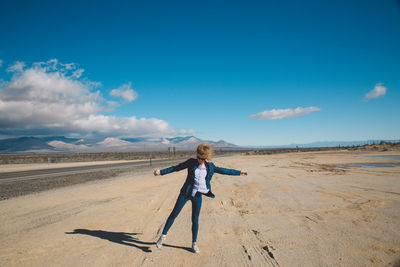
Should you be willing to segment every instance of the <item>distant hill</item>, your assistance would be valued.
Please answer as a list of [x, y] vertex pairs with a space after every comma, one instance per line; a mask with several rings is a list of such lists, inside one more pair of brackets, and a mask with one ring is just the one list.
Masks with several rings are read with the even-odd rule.
[[343, 147], [360, 146], [367, 145], [378, 144], [383, 141], [386, 142], [391, 143], [395, 143], [400, 142], [400, 140], [390, 140], [374, 139], [376, 140], [352, 141], [321, 141], [302, 144], [291, 144], [287, 145], [271, 146], [251, 146], [248, 148], [297, 148], [295, 147], [303, 148], [324, 147], [339, 147], [339, 146]]
[[0, 154], [21, 153], [45, 153], [86, 152], [117, 152], [140, 151], [162, 151], [174, 147], [178, 150], [192, 150], [202, 143], [206, 143], [214, 145], [215, 149], [230, 149], [239, 148], [238, 146], [222, 140], [218, 141], [203, 140], [193, 136], [151, 139], [149, 138], [121, 138], [109, 137], [102, 139], [83, 139], [69, 138], [62, 136], [53, 136], [49, 137], [24, 137], [5, 139], [0, 140]]
[[0, 152], [3, 153], [8, 153], [23, 152], [29, 150], [51, 150], [54, 148], [53, 147], [47, 144], [46, 140], [44, 140], [39, 138], [31, 137], [22, 137], [18, 138], [13, 138], [0, 140]]

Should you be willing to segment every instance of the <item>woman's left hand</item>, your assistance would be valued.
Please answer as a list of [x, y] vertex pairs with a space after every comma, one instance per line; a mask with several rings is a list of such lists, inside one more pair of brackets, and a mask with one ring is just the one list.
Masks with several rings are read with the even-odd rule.
[[243, 176], [247, 176], [247, 172], [245, 171], [241, 171], [240, 175]]

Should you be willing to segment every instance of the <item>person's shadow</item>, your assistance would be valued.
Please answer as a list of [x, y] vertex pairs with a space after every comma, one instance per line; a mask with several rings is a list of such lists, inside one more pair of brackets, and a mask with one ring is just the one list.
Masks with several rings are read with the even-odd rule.
[[[140, 241], [136, 236], [140, 234], [140, 233], [113, 232], [100, 230], [76, 229], [72, 232], [66, 232], [66, 234], [77, 234], [88, 235], [107, 240], [116, 243], [129, 246], [135, 247], [142, 250], [142, 251], [147, 253], [152, 252], [150, 245], [155, 245], [155, 242], [150, 242]], [[192, 252], [191, 248], [178, 246], [170, 245], [164, 243], [163, 246], [181, 249]]]

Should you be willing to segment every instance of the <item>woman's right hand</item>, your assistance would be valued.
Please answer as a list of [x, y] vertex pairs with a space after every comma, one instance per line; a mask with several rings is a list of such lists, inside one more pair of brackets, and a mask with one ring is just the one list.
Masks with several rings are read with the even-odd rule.
[[159, 169], [155, 169], [157, 170], [154, 170], [154, 174], [155, 176], [159, 176], [161, 174]]

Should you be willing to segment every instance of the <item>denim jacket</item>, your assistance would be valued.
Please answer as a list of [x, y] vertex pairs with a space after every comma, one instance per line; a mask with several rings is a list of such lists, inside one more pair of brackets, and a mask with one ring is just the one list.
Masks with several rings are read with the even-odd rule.
[[[190, 195], [194, 185], [195, 174], [195, 170], [197, 169], [199, 164], [197, 159], [191, 158], [175, 166], [173, 166], [163, 169], [159, 172], [163, 175], [173, 172], [179, 171], [185, 169], [187, 169], [188, 172], [186, 180], [181, 189], [180, 193], [186, 196]], [[206, 182], [207, 189], [211, 191], [211, 186], [210, 182], [214, 173], [224, 174], [229, 175], [240, 175], [241, 171], [238, 170], [222, 168], [214, 165], [214, 163], [205, 161], [207, 171]], [[214, 194], [210, 193], [206, 195], [214, 199]]]

